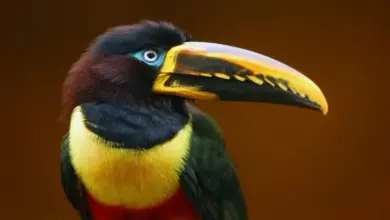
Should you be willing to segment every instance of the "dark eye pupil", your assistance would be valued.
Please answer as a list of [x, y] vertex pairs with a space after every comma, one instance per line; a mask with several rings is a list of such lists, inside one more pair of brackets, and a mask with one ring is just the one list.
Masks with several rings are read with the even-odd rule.
[[150, 52], [151, 53], [147, 53], [147, 57], [150, 59], [151, 59], [155, 58], [156, 55], [154, 53]]

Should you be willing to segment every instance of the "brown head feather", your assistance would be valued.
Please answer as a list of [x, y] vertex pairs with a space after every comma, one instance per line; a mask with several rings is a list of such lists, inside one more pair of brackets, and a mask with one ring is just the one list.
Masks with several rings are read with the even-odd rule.
[[160, 22], [144, 21], [138, 24], [119, 26], [110, 29], [105, 33], [97, 38], [80, 58], [73, 65], [69, 71], [63, 85], [62, 108], [62, 120], [68, 121], [71, 113], [75, 107], [81, 104], [90, 102], [97, 103], [105, 102], [126, 103], [130, 103], [139, 102], [143, 103], [152, 102], [159, 96], [152, 93], [151, 89], [158, 70], [143, 63], [128, 55], [130, 53], [139, 50], [157, 46], [166, 49], [184, 42], [190, 40], [190, 36], [167, 22]]

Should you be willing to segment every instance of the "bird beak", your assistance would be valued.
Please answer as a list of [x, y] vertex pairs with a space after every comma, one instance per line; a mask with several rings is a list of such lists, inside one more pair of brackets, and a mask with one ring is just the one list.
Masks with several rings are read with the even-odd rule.
[[321, 111], [325, 115], [328, 111], [328, 107], [326, 99], [319, 87], [312, 81], [304, 75], [296, 70], [280, 62], [266, 56], [247, 50], [235, 47], [213, 43], [199, 42], [187, 42], [170, 49], [167, 53], [163, 64], [153, 86], [153, 92], [162, 94], [179, 96], [190, 99], [232, 101], [261, 102], [297, 106]]

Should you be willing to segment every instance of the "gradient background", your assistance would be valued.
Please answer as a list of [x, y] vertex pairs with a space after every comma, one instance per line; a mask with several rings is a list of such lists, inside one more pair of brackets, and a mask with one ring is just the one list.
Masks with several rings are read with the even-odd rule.
[[384, 64], [389, 61], [389, 34], [390, 6], [384, 1], [365, 1], [370, 3], [360, 3], [356, 1], [257, 1], [201, 1], [189, 0], [176, 4], [165, 1], [81, 1], [23, 1], [1, 5], [1, 57], [2, 133], [3, 139], [0, 157], [1, 181], [0, 185], [1, 193], [0, 219], [15, 220], [77, 220], [76, 215], [65, 198], [60, 185], [59, 166], [60, 141], [67, 128], [59, 122], [61, 83], [68, 69], [94, 37], [114, 25], [134, 23], [142, 19], [168, 20], [191, 33], [196, 40], [217, 42], [251, 49], [280, 60], [303, 72], [317, 83], [328, 98], [330, 113], [325, 117], [313, 111], [273, 105], [226, 103], [199, 103], [200, 108], [214, 116], [221, 126], [226, 137], [228, 148], [239, 167], [239, 174], [248, 203], [250, 220], [261, 220], [375, 220], [390, 219], [390, 150], [387, 108], [390, 73]]

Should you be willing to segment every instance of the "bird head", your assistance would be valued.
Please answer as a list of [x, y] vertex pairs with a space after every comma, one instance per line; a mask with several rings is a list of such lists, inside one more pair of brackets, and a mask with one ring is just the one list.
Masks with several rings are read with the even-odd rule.
[[185, 100], [211, 100], [257, 102], [262, 102], [297, 106], [317, 110], [325, 114], [328, 110], [326, 99], [319, 87], [311, 80], [296, 70], [278, 61], [258, 53], [236, 47], [221, 44], [193, 41], [187, 33], [167, 22], [144, 21], [133, 25], [120, 26], [110, 29], [95, 40], [70, 70], [65, 80], [63, 88], [63, 117], [68, 118], [75, 107], [87, 103], [99, 104], [106, 103], [122, 105], [133, 105], [158, 108], [168, 108], [175, 112], [180, 112]]
[[153, 85], [161, 69], [168, 50], [189, 40], [189, 36], [179, 29], [168, 23], [160, 23], [148, 21], [144, 21], [138, 24], [119, 26], [110, 29], [98, 37], [72, 66], [67, 75], [63, 87], [63, 118], [68, 118], [75, 107], [85, 103], [108, 103], [150, 105], [154, 104], [158, 105], [158, 102], [168, 100], [164, 94], [153, 93]]

